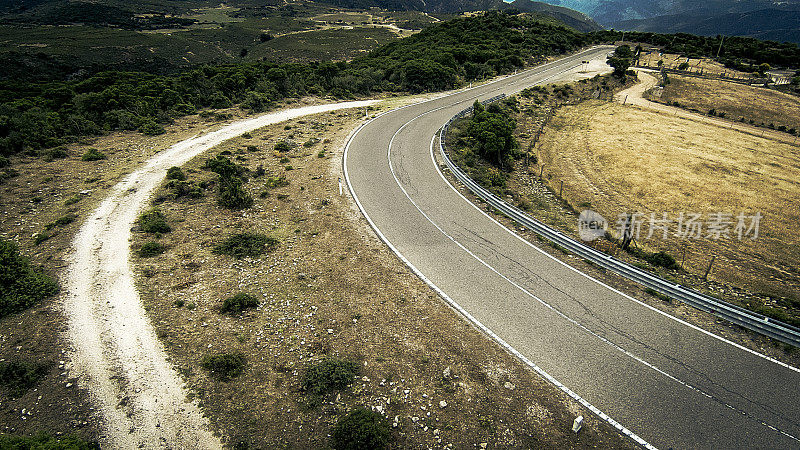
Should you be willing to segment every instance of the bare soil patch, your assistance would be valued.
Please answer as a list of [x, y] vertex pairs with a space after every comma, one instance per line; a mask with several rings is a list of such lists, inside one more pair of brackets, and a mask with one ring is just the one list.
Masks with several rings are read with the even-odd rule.
[[[340, 154], [347, 135], [359, 122], [363, 111], [324, 114], [269, 127], [225, 143], [183, 166], [189, 182], [205, 186], [202, 198], [174, 200], [166, 185], [155, 195], [173, 230], [156, 239], [168, 248], [163, 254], [149, 258], [133, 258], [144, 304], [170, 357], [215, 426], [231, 445], [242, 443], [254, 448], [325, 448], [334, 422], [350, 410], [362, 405], [383, 412], [392, 424], [396, 448], [473, 448], [485, 442], [489, 448], [532, 447], [565, 448], [633, 446], [608, 425], [596, 419], [460, 318], [379, 242], [345, 196], [339, 196]], [[201, 168], [207, 159], [225, 151], [229, 159], [251, 170], [244, 188], [254, 199], [253, 207], [239, 211], [226, 210], [217, 205], [217, 175]], [[328, 356], [357, 362], [361, 373], [351, 386], [315, 402], [302, 389], [305, 369]], [[233, 234], [254, 233], [277, 239], [279, 244], [259, 257], [236, 258], [213, 253], [214, 247]], [[223, 382], [202, 368], [204, 357], [214, 354], [242, 354], [247, 361], [242, 374]], [[224, 300], [242, 292], [260, 299], [259, 307], [236, 314], [221, 313]], [[588, 423], [577, 436], [571, 432], [572, 419], [580, 413]], [[275, 143], [286, 140], [295, 144], [289, 152], [275, 153]], [[155, 237], [135, 232], [132, 250]]]

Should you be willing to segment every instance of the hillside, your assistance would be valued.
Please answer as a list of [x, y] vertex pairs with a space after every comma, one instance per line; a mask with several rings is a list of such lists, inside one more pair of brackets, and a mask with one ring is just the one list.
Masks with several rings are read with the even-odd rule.
[[613, 26], [618, 29], [642, 31], [650, 31], [662, 33], [675, 33], [679, 32], [710, 36], [718, 35], [755, 37], [763, 40], [784, 41], [800, 43], [800, 10], [794, 11], [788, 11], [776, 9], [764, 9], [756, 11], [728, 13], [716, 15], [706, 10], [701, 10], [680, 14], [661, 16], [651, 18], [616, 22]]

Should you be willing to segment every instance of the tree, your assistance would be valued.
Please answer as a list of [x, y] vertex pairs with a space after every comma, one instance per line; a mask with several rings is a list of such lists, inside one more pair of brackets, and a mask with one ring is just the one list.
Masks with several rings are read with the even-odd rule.
[[610, 66], [614, 68], [614, 75], [618, 77], [624, 77], [626, 72], [631, 65], [632, 51], [628, 45], [618, 46], [613, 55], [608, 57], [607, 62]]
[[492, 112], [485, 109], [476, 101], [474, 108], [473, 115], [467, 128], [467, 138], [476, 153], [501, 168], [506, 161], [519, 146], [513, 134], [516, 124], [502, 109], [497, 109]]

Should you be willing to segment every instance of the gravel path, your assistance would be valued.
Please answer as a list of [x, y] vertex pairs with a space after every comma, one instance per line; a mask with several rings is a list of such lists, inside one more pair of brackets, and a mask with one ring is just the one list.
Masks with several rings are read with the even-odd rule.
[[84, 223], [76, 236], [64, 281], [64, 311], [68, 321], [68, 338], [70, 342], [70, 375], [77, 378], [79, 385], [89, 390], [96, 406], [102, 414], [106, 434], [100, 438], [104, 448], [221, 448], [220, 439], [212, 434], [208, 421], [195, 401], [189, 401], [183, 381], [168, 361], [166, 353], [146, 315], [135, 287], [129, 259], [130, 231], [137, 216], [164, 178], [169, 167], [183, 165], [191, 159], [226, 140], [265, 126], [305, 115], [372, 105], [377, 101], [362, 101], [310, 106], [275, 112], [236, 122], [219, 130], [185, 140], [156, 155], [114, 187], [109, 195]]

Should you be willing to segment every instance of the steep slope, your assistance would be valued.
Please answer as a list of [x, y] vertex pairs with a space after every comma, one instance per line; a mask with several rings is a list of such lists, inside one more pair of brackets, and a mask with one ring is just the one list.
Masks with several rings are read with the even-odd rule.
[[715, 35], [742, 36], [752, 37], [764, 40], [785, 41], [800, 43], [800, 11], [788, 11], [776, 9], [766, 9], [742, 13], [729, 13], [717, 15], [704, 10], [681, 14], [661, 16], [645, 19], [620, 21], [614, 24], [614, 28], [625, 30], [648, 31], [666, 33], [673, 33], [680, 32], [711, 36]]

